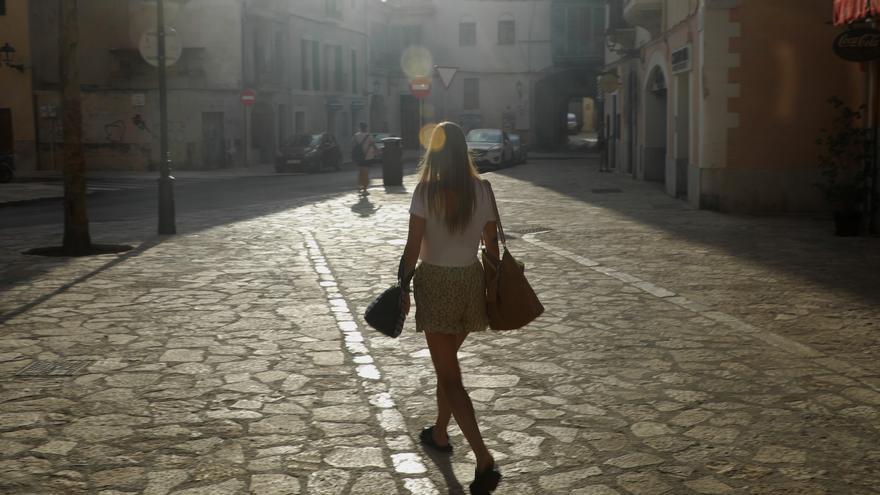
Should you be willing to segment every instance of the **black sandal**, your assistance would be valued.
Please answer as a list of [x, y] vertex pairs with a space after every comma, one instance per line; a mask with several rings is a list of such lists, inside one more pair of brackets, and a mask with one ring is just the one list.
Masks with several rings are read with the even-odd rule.
[[488, 495], [496, 489], [502, 477], [502, 476], [496, 465], [494, 463], [489, 468], [482, 472], [475, 469], [475, 480], [469, 485], [470, 493], [473, 495]]
[[427, 446], [439, 452], [444, 453], [452, 453], [453, 449], [452, 444], [442, 445], [442, 446], [436, 443], [433, 437], [433, 425], [423, 429], [420, 434], [420, 440], [422, 444]]

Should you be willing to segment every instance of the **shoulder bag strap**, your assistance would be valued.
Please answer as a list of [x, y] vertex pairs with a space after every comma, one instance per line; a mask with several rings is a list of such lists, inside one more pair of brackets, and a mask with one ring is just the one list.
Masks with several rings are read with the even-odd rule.
[[496, 218], [496, 226], [500, 242], [506, 251], [506, 240], [495, 196], [491, 185], [489, 181], [485, 179], [482, 181], [490, 197], [495, 214]]

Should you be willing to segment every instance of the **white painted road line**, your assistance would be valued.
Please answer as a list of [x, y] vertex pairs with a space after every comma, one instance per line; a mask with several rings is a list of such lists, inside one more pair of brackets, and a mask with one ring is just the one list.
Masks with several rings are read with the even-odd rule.
[[[310, 231], [301, 230], [312, 266], [317, 274], [338, 326], [344, 337], [344, 346], [356, 365], [356, 373], [363, 380], [359, 383], [374, 411], [374, 415], [381, 428], [387, 433], [384, 437], [387, 448], [392, 452], [390, 460], [394, 470], [399, 474], [405, 476], [423, 474], [427, 472], [423, 458], [419, 453], [410, 451], [413, 442], [403, 442], [397, 441], [401, 435], [408, 436], [405, 419], [399, 410], [387, 385], [383, 382], [380, 370], [376, 367], [348, 304], [341, 292], [319, 245]], [[423, 477], [416, 478], [408, 477], [404, 479], [404, 487], [414, 495], [440, 495], [431, 479]]]

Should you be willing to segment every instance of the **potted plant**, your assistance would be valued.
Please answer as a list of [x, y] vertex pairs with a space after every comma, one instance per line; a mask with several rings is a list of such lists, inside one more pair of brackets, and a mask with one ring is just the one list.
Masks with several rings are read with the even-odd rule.
[[833, 210], [836, 236], [854, 236], [859, 235], [870, 189], [868, 178], [869, 165], [872, 158], [872, 137], [869, 129], [864, 128], [861, 124], [866, 107], [862, 105], [856, 111], [847, 106], [839, 98], [832, 98], [827, 101], [834, 107], [837, 113], [829, 129], [821, 128], [820, 137], [815, 141], [822, 149], [819, 156], [819, 166], [823, 181], [815, 184], [825, 195]]

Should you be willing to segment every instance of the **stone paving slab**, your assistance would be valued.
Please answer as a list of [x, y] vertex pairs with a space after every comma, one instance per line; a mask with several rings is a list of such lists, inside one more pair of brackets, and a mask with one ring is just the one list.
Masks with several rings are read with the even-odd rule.
[[[435, 458], [417, 448], [417, 431], [433, 419], [433, 376], [423, 338], [409, 325], [399, 340], [387, 339], [366, 328], [359, 316], [376, 293], [392, 282], [405, 235], [411, 178], [403, 190], [375, 188], [367, 201], [352, 194], [252, 209], [250, 219], [212, 227], [222, 212], [180, 218], [180, 235], [156, 241], [137, 221], [99, 225], [112, 242], [144, 243], [134, 255], [67, 260], [35, 259], [17, 255], [22, 248], [44, 245], [53, 234], [42, 227], [4, 231], [0, 243], [2, 286], [0, 345], [0, 493], [143, 493], [147, 494], [300, 493], [462, 493], [473, 476], [473, 460], [459, 431], [450, 431], [457, 452], [450, 458]], [[614, 250], [614, 225], [624, 232], [651, 229], [605, 205], [597, 206], [563, 190], [577, 180], [599, 180], [574, 163], [540, 163], [491, 174], [508, 225], [550, 226], [553, 232], [519, 236], [510, 243], [547, 307], [545, 315], [524, 331], [470, 336], [460, 356], [484, 433], [506, 476], [497, 494], [876, 494], [880, 485], [880, 430], [877, 362], [851, 360], [847, 348], [821, 347], [729, 309], [751, 296], [752, 284], [727, 292], [724, 304], [658, 276], [660, 262], [638, 250], [642, 262], [629, 266], [603, 254]], [[86, 370], [74, 376], [16, 377], [15, 373], [33, 361], [90, 361]], [[703, 245], [707, 256], [728, 261], [722, 268], [731, 282], [766, 277], [766, 268], [735, 260], [713, 245]], [[692, 245], [672, 235], [649, 238], [657, 254], [683, 270]], [[827, 287], [790, 282], [791, 297], [832, 298]], [[563, 226], [601, 225], [605, 236], [562, 237]], [[659, 193], [644, 187], [636, 201], [667, 204]]]

